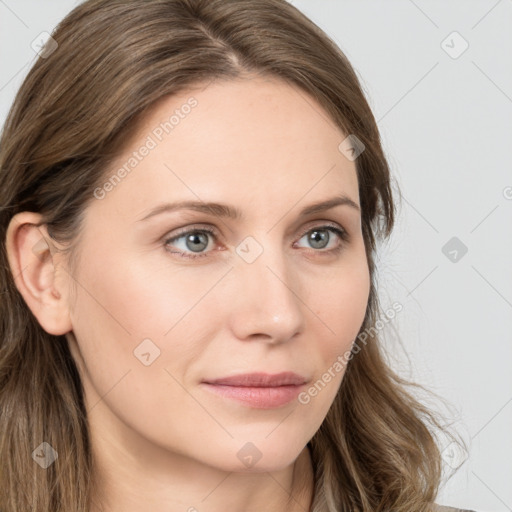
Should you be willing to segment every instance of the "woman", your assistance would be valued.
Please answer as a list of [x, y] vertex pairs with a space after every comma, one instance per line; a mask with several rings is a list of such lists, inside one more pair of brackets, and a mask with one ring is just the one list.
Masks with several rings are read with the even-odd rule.
[[[90, 0], [81, 4], [61, 22], [22, 86], [7, 119], [1, 141], [1, 214], [3, 299], [0, 359], [0, 452], [4, 462], [0, 476], [2, 512], [25, 510], [93, 512], [260, 510], [271, 511], [449, 511], [435, 503], [441, 476], [441, 458], [433, 429], [443, 430], [435, 416], [406, 391], [406, 384], [385, 364], [375, 327], [381, 313], [374, 282], [374, 256], [378, 239], [390, 236], [395, 216], [390, 177], [376, 124], [351, 64], [328, 37], [294, 7], [282, 0]], [[394, 314], [402, 307], [397, 302], [387, 309]]]

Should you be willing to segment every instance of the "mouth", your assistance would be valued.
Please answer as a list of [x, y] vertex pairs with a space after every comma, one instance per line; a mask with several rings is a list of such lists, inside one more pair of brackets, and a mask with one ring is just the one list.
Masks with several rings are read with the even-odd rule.
[[278, 374], [255, 373], [245, 374], [210, 380], [203, 381], [201, 384], [206, 390], [222, 397], [236, 401], [246, 406], [259, 409], [269, 409], [281, 407], [293, 401], [307, 382], [307, 379], [293, 372], [283, 372]]

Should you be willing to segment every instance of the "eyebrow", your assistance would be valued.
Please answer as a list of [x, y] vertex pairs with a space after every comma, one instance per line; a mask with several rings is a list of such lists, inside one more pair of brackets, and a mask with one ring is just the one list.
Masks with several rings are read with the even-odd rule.
[[[243, 213], [238, 209], [227, 204], [211, 202], [191, 201], [183, 201], [172, 203], [164, 203], [150, 210], [148, 214], [136, 222], [145, 221], [157, 215], [167, 212], [171, 212], [184, 209], [235, 220], [240, 220], [244, 218]], [[341, 196], [335, 197], [322, 201], [314, 203], [304, 208], [300, 211], [300, 215], [309, 215], [325, 211], [341, 205], [348, 206], [360, 213], [360, 208], [358, 204], [348, 197], [344, 195]]]

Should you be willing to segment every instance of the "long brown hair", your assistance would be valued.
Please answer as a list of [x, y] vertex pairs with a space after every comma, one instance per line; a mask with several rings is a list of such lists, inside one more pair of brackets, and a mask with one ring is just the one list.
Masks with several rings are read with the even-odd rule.
[[[342, 51], [311, 21], [285, 0], [89, 0], [76, 7], [57, 27], [52, 36], [57, 43], [35, 62], [19, 91], [9, 113], [0, 142], [0, 259], [1, 300], [0, 305], [0, 503], [3, 512], [89, 512], [91, 506], [92, 458], [81, 380], [64, 336], [52, 336], [42, 329], [19, 293], [9, 267], [4, 243], [10, 219], [20, 211], [40, 212], [52, 239], [67, 245], [72, 266], [84, 211], [105, 178], [109, 165], [137, 129], [142, 118], [159, 99], [216, 79], [230, 80], [251, 73], [281, 78], [317, 101], [344, 133], [356, 136], [365, 148], [356, 160], [362, 216], [362, 228], [371, 279], [370, 298], [361, 332], [366, 336], [349, 362], [339, 391], [325, 421], [310, 442], [315, 478], [313, 512], [356, 511], [384, 511], [407, 512], [431, 510], [441, 479], [441, 458], [434, 432], [443, 428], [434, 415], [405, 389], [407, 385], [385, 362], [375, 327], [380, 311], [375, 282], [374, 256], [378, 241], [390, 236], [396, 216], [388, 165], [382, 149], [378, 129], [355, 72]], [[29, 455], [44, 441], [57, 448], [59, 458], [43, 472]]]

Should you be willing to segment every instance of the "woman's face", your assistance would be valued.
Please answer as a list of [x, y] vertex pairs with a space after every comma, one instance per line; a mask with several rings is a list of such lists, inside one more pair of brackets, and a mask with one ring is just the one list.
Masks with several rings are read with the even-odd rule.
[[[341, 383], [345, 368], [336, 363], [351, 346], [362, 325], [369, 295], [370, 282], [362, 234], [356, 166], [338, 147], [346, 137], [312, 98], [285, 83], [260, 79], [214, 83], [205, 88], [163, 99], [148, 116], [136, 139], [111, 168], [86, 212], [79, 265], [72, 277], [77, 281], [75, 301], [69, 306], [73, 331], [67, 335], [82, 375], [92, 436], [139, 458], [149, 457], [153, 464], [179, 455], [227, 471], [270, 471], [291, 465], [321, 425]], [[305, 214], [301, 211], [321, 202], [345, 197], [339, 205]], [[192, 201], [200, 206], [163, 209], [161, 205]], [[296, 374], [294, 381], [265, 379], [286, 372]], [[247, 377], [215, 384], [218, 380], [247, 374], [265, 374], [252, 380]], [[228, 209], [239, 211], [239, 218], [225, 215]]]

